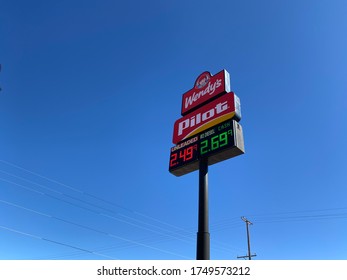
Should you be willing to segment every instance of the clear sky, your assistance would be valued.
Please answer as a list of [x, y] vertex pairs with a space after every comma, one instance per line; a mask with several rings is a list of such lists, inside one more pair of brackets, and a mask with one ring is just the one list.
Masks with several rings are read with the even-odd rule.
[[214, 74], [225, 68], [230, 73], [232, 90], [240, 97], [246, 154], [209, 167], [211, 259], [233, 259], [247, 254], [246, 227], [240, 216], [246, 216], [253, 224], [250, 228], [252, 253], [258, 254], [256, 259], [347, 259], [347, 134], [346, 130], [347, 94], [347, 2], [342, 0], [240, 1], [223, 0], [209, 1], [114, 1], [44, 1], [2, 0], [0, 4], [0, 87], [0, 245], [0, 259], [195, 259], [196, 247], [198, 188], [198, 172], [177, 178], [168, 172], [173, 125], [180, 116], [182, 94], [192, 88], [196, 77], [206, 70]]

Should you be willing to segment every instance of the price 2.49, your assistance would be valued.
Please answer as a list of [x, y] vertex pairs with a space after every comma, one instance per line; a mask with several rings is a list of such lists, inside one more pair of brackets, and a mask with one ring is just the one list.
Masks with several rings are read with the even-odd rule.
[[196, 155], [197, 149], [197, 144], [195, 144], [193, 145], [177, 151], [177, 152], [171, 154], [170, 161], [170, 167], [173, 167], [179, 164], [183, 164], [192, 160], [196, 158], [198, 156]]

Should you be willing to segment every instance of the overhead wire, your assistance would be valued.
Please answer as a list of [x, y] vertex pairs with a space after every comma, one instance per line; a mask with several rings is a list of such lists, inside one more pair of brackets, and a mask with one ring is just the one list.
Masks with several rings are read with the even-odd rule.
[[[171, 233], [171, 234], [164, 233], [162, 232], [158, 232], [158, 230], [154, 230], [150, 228], [139, 225], [125, 220], [111, 215], [96, 211], [66, 200], [53, 196], [44, 192], [41, 192], [29, 187], [24, 186], [21, 184], [16, 183], [11, 181], [0, 178], [2, 181], [13, 184], [17, 186], [36, 193], [47, 196], [47, 197], [58, 200], [58, 201], [66, 203], [78, 208], [88, 211], [101, 216], [121, 222], [126, 224], [158, 234], [185, 242], [189, 242], [187, 240], [181, 239], [183, 238], [187, 238], [187, 236], [179, 233], [175, 232], [144, 222], [140, 221], [140, 220], [129, 217], [129, 218], [138, 222], [158, 229], [162, 231]], [[179, 237], [172, 235], [172, 233], [178, 235]], [[123, 216], [125, 215], [120, 215]]]
[[81, 251], [85, 253], [91, 254], [103, 257], [109, 259], [115, 259], [115, 258], [108, 255], [103, 254], [86, 249], [72, 245], [62, 242], [47, 238], [39, 236], [25, 232], [21, 231], [15, 229], [0, 225], [0, 228], [7, 231], [19, 234], [30, 237], [36, 239], [52, 243], [66, 247]]
[[[181, 238], [193, 240], [193, 237], [187, 237], [187, 234], [183, 234], [157, 226], [123, 214], [114, 211], [96, 204], [88, 202], [55, 190], [46, 186], [37, 183], [17, 175], [1, 170], [0, 171], [6, 174], [25, 181], [36, 185], [45, 189], [66, 197], [86, 204], [95, 208], [99, 208], [116, 214], [123, 217], [145, 225], [149, 226], [178, 236], [171, 236], [167, 234], [161, 233], [159, 234], [185, 242], [188, 241]], [[173, 228], [178, 229], [182, 232], [186, 232], [190, 235], [193, 233], [188, 232], [184, 229], [160, 220], [122, 206], [98, 197], [87, 193], [65, 184], [41, 175], [37, 173], [8, 162], [3, 160], [0, 160], [2, 162], [9, 165], [54, 183], [58, 184], [81, 194], [89, 196], [132, 213], [162, 224]], [[145, 227], [139, 225], [107, 214], [96, 211], [56, 197], [49, 194], [43, 192], [39, 192], [31, 188], [0, 178], [0, 180], [7, 182], [26, 189], [26, 190], [33, 191], [38, 193], [74, 206], [82, 209], [87, 210], [96, 214], [116, 220], [139, 228], [158, 233], [158, 232], [152, 229]], [[223, 249], [226, 247], [221, 247], [219, 249]]]
[[[343, 218], [347, 218], [347, 213], [313, 215], [297, 216], [285, 216], [289, 214], [296, 214], [317, 212], [337, 210], [343, 210], [347, 209], [345, 206], [341, 208], [334, 208], [315, 210], [296, 211], [273, 213], [258, 215], [249, 215], [253, 218], [254, 222], [263, 223], [288, 222], [298, 221], [317, 220]], [[80, 208], [121, 222], [140, 228], [145, 228], [134, 223], [106, 214], [82, 206], [62, 199], [26, 186], [1, 178], [0, 179], [5, 182], [10, 183], [40, 195], [45, 195], [49, 197]], [[80, 202], [96, 208], [99, 208], [116, 214], [116, 212], [107, 208], [76, 198], [53, 189], [24, 178], [2, 170], [0, 170], [3, 173], [36, 185], [52, 192]], [[226, 219], [214, 224], [214, 231], [223, 230], [228, 228], [240, 226], [240, 223], [232, 222], [235, 218]], [[179, 229], [190, 234], [193, 234], [191, 232], [172, 225], [135, 211], [129, 210], [141, 216], [146, 217], [154, 221], [158, 221], [163, 224]], [[117, 212], [119, 215], [134, 221], [164, 230], [169, 231], [162, 228], [125, 215]], [[181, 234], [184, 239], [188, 237], [185, 235]], [[157, 233], [156, 231], [146, 228], [148, 230]], [[176, 236], [174, 239], [182, 240]], [[172, 238], [172, 236], [166, 235], [166, 237]], [[176, 231], [174, 234], [178, 234]], [[112, 204], [107, 201], [107, 203]], [[122, 207], [125, 209], [129, 209]]]
[[[175, 239], [181, 240], [184, 238], [190, 238], [186, 236], [193, 235], [193, 233], [184, 229], [142, 213], [129, 208], [96, 196], [47, 177], [4, 160], [0, 160], [2, 162], [10, 166], [14, 167], [51, 182], [63, 186], [82, 195], [87, 196], [108, 204], [119, 208], [136, 215], [143, 217], [147, 219], [178, 230], [188, 234], [183, 234], [154, 225], [129, 216], [92, 203], [55, 190], [27, 179], [2, 170], [0, 171], [6, 174], [31, 183], [68, 198], [88, 205], [92, 207], [101, 209], [118, 215], [122, 217], [134, 221], [131, 222], [103, 213], [91, 209], [53, 196], [5, 179], [1, 178], [0, 179], [5, 182], [10, 183], [41, 195], [45, 195], [49, 197], [94, 213], [100, 215], [143, 229], [158, 233], [155, 230], [143, 227], [135, 223], [138, 223], [153, 227], [163, 231], [169, 232], [180, 236], [182, 238], [173, 237]], [[272, 213], [260, 215], [248, 215], [256, 222], [262, 223], [285, 222], [305, 220], [341, 219], [347, 217], [346, 214], [341, 214], [329, 215], [325, 214], [321, 215], [312, 215], [288, 217], [282, 215], [297, 214], [321, 211], [344, 210], [347, 208], [335, 208], [315, 210], [296, 211]], [[235, 217], [230, 219], [226, 219], [210, 226], [216, 231], [224, 230], [230, 228], [235, 228], [241, 226], [241, 223], [235, 221]], [[165, 236], [171, 238], [173, 236]], [[279, 214], [283, 216], [278, 217]]]
[[4, 160], [0, 160], [0, 162], [6, 163], [5, 164], [16, 168], [29, 173], [36, 176], [51, 182], [62, 186], [86, 196], [88, 196], [95, 199], [116, 207], [117, 207], [133, 214], [139, 215], [145, 218], [155, 221], [164, 225], [178, 229], [185, 230], [181, 228], [171, 224], [167, 222], [162, 221], [158, 219], [134, 210], [116, 203], [94, 195], [84, 191], [78, 189], [69, 185], [62, 183], [58, 181], [39, 174], [30, 170], [9, 162]]
[[[156, 228], [162, 231], [171, 233], [171, 235], [164, 233], [160, 233], [156, 230], [136, 224], [137, 223], [130, 222], [120, 218], [107, 214], [93, 210], [88, 208], [54, 196], [46, 193], [38, 191], [34, 189], [2, 178], [0, 178], [3, 181], [17, 186], [25, 189], [48, 197], [71, 205], [78, 208], [88, 211], [101, 216], [121, 222], [132, 226], [152, 232], [175, 239], [179, 240], [183, 242], [190, 242], [181, 238], [187, 238], [187, 236], [161, 227], [144, 222], [138, 219], [133, 218], [103, 207], [99, 207], [99, 206], [91, 203], [85, 202], [79, 199], [64, 194], [60, 192], [55, 192], [57, 193], [81, 202], [87, 203], [91, 206], [93, 206], [96, 208], [100, 208], [116, 214], [145, 225]], [[39, 186], [45, 188], [45, 189], [54, 191], [52, 189], [40, 184], [35, 183], [30, 180], [26, 180], [27, 182], [34, 183]], [[172, 233], [177, 235], [180, 237], [172, 236]], [[6, 172], [9, 175], [13, 175], [13, 174]], [[21, 179], [21, 177], [17, 176], [16, 177]]]
[[[343, 210], [347, 210], [347, 207], [341, 207], [339, 208], [330, 208], [310, 210], [293, 211], [270, 213], [264, 214], [260, 214], [254, 215], [250, 214], [246, 215], [251, 218], [254, 223], [266, 223], [287, 222], [316, 220], [337, 219], [342, 219], [347, 218], [347, 211], [339, 212]], [[228, 218], [223, 220], [216, 224], [214, 229], [215, 231], [222, 230], [229, 228], [235, 228], [241, 226], [242, 223], [235, 221], [235, 218]], [[335, 211], [335, 213], [328, 213], [332, 211]], [[313, 214], [306, 214], [311, 213]]]
[[135, 241], [107, 232], [84, 225], [74, 222], [55, 216], [45, 213], [29, 208], [10, 202], [4, 200], [0, 200], [0, 202], [27, 211], [50, 218], [66, 223], [72, 225], [91, 231], [101, 234], [124, 241], [141, 246], [155, 250], [165, 253], [174, 255], [182, 258], [189, 259], [188, 257], [178, 254], [165, 250], [148, 245], [141, 242]]
[[[57, 198], [46, 193], [37, 191], [29, 187], [24, 186], [20, 184], [12, 182], [11, 181], [0, 178], [0, 180], [10, 183], [23, 188], [27, 190], [32, 191], [41, 195], [45, 195], [49, 197], [72, 205], [85, 210], [90, 211], [96, 214], [110, 218], [111, 218], [124, 223], [129, 224], [138, 228], [144, 229], [155, 233], [183, 241], [185, 241], [185, 240], [177, 238], [177, 237], [161, 233], [153, 230], [149, 228], [142, 227], [142, 226], [131, 223], [115, 217], [91, 210], [85, 207], [77, 205], [73, 203]], [[109, 236], [111, 236], [130, 243], [156, 250], [161, 250], [161, 249], [141, 243], [141, 242], [134, 241], [129, 239], [120, 237], [113, 234]], [[23, 207], [19, 207], [25, 210], [29, 210], [34, 213], [43, 215], [43, 213], [30, 209]], [[54, 218], [57, 220], [65, 221], [63, 219], [59, 219], [59, 218], [48, 215], [46, 215], [47, 217]], [[164, 250], [161, 251], [167, 253], [169, 252], [165, 250]], [[11, 205], [15, 206], [16, 205], [12, 203]], [[0, 201], [4, 202], [5, 201], [1, 200]], [[67, 222], [66, 219], [65, 222]], [[9, 204], [11, 203], [6, 203]]]
[[[11, 181], [0, 178], [0, 180], [10, 183], [23, 188], [30, 191], [37, 193], [41, 195], [45, 195], [49, 197], [80, 208], [86, 210], [90, 211], [96, 214], [109, 218], [143, 229], [153, 232], [160, 235], [179, 240], [184, 242], [188, 242], [187, 241], [181, 238], [179, 238], [175, 236], [166, 234], [135, 224], [118, 218], [113, 216], [98, 212], [76, 204], [58, 198], [48, 194], [44, 192], [36, 191], [36, 190]], [[147, 245], [143, 243], [120, 237], [113, 234], [109, 236], [111, 236], [130, 243], [156, 250], [161, 250], [162, 252], [169, 253], [169, 251], [160, 249], [152, 246]], [[44, 213], [30, 209], [31, 212], [42, 215]], [[47, 215], [45, 216], [53, 218], [66, 222], [68, 221], [61, 219]], [[182, 255], [174, 254], [177, 256], [182, 257], [187, 259], [187, 257]], [[22, 207], [21, 208], [25, 210], [29, 210], [28, 208]], [[156, 240], [157, 242], [159, 238], [157, 236]], [[185, 237], [187, 237], [181, 234], [180, 234], [181, 236]]]

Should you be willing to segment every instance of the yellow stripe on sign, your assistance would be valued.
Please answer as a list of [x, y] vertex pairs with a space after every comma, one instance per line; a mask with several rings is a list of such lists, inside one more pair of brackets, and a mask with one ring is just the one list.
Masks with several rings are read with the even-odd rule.
[[235, 114], [235, 112], [231, 112], [219, 117], [214, 119], [209, 122], [208, 122], [194, 130], [189, 134], [181, 140], [181, 141], [187, 138], [197, 134], [205, 130], [206, 130], [211, 127], [229, 119], [233, 118]]

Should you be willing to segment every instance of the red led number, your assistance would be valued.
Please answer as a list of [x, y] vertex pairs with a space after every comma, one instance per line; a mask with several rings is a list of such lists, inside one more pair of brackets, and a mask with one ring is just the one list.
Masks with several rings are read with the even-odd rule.
[[194, 154], [194, 150], [198, 151], [197, 150], [197, 144], [195, 144], [195, 145], [188, 148], [187, 151], [187, 155], [186, 160], [190, 160], [192, 159]]
[[177, 153], [173, 153], [172, 155], [171, 153], [170, 167], [174, 166], [178, 163], [176, 162], [177, 160]]
[[196, 144], [193, 146], [187, 147], [176, 152], [171, 154], [170, 159], [170, 167], [172, 167], [183, 164], [188, 161], [192, 160], [194, 157], [194, 150], [197, 151], [197, 144]]
[[183, 162], [190, 160], [193, 158], [193, 153], [194, 147], [196, 150], [196, 145], [194, 146], [192, 146], [184, 149], [179, 152], [179, 158], [183, 160]]
[[188, 160], [192, 159], [193, 155], [193, 147], [188, 147], [190, 148], [187, 148], [186, 160]]
[[188, 149], [182, 149], [184, 150], [180, 150], [179, 154], [179, 158], [183, 160], [184, 161], [186, 161], [186, 150]]

